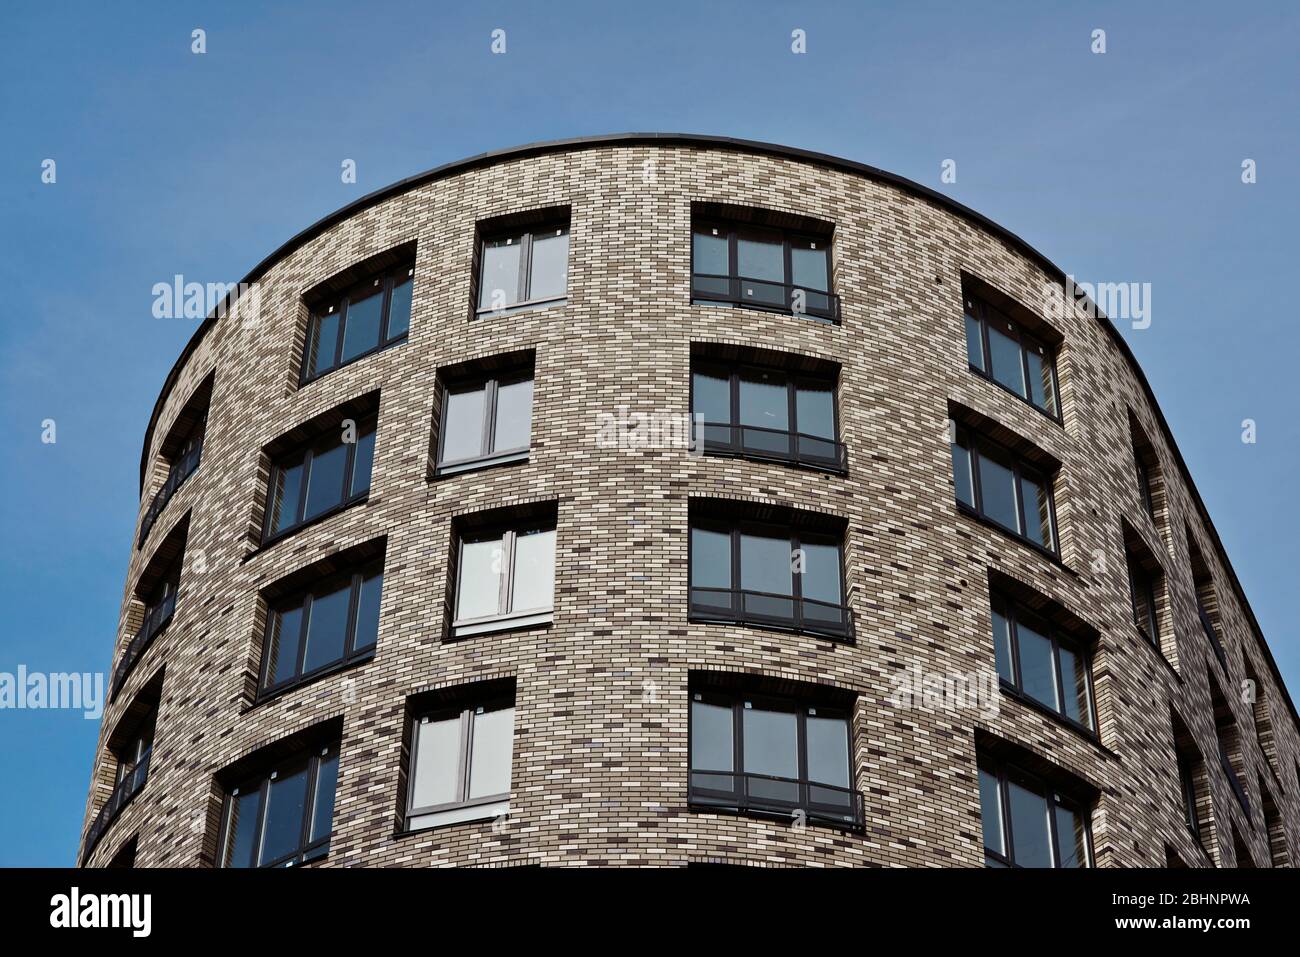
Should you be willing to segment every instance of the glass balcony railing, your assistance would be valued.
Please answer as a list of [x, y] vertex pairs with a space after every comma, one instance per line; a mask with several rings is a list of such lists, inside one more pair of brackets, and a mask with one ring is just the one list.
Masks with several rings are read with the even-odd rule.
[[840, 298], [830, 292], [809, 289], [796, 285], [746, 277], [696, 273], [692, 277], [692, 299], [696, 302], [713, 302], [808, 316], [821, 321], [840, 324]]
[[110, 701], [116, 698], [130, 673], [149, 645], [165, 627], [174, 613], [178, 592], [173, 590], [164, 600], [149, 613], [125, 649], [114, 672], [110, 697]]
[[843, 787], [804, 779], [795, 779], [752, 773], [692, 769], [690, 775], [689, 804], [695, 807], [791, 818], [802, 816], [806, 821], [823, 823], [859, 831], [865, 828], [865, 803], [863, 793]]
[[194, 445], [185, 455], [174, 463], [167, 479], [152, 500], [142, 521], [138, 547], [142, 547], [151, 529], [170, 500], [184, 483], [199, 467], [203, 443], [199, 442]]
[[773, 627], [845, 640], [852, 637], [851, 616], [848, 606], [807, 598], [739, 589], [706, 588], [692, 587], [690, 591], [690, 619], [696, 621], [725, 622]]
[[725, 455], [783, 462], [839, 473], [847, 472], [846, 445], [820, 436], [747, 425], [705, 422], [703, 426], [703, 450], [706, 454]]
[[108, 800], [98, 813], [87, 832], [82, 859], [83, 866], [104, 833], [123, 809], [144, 787], [147, 779], [152, 748], [144, 752], [133, 765], [125, 769]]

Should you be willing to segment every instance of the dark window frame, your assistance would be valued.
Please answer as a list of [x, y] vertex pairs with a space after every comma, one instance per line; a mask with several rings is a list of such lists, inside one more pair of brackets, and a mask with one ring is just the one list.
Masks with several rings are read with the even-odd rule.
[[[310, 308], [305, 342], [300, 366], [299, 387], [305, 386], [347, 366], [402, 343], [409, 338], [410, 317], [408, 315], [406, 331], [390, 336], [393, 289], [408, 280], [412, 283], [412, 313], [414, 309], [414, 261], [408, 260], [402, 264], [371, 275], [355, 283], [343, 294], [323, 301]], [[346, 360], [342, 358], [346, 335], [347, 316], [352, 300], [362, 301], [356, 294], [365, 289], [372, 289], [376, 283], [383, 283], [380, 322], [377, 344]], [[309, 371], [313, 362], [320, 326], [324, 318], [334, 314], [337, 309], [339, 320], [333, 362], [329, 367], [313, 373]]]
[[[1155, 648], [1163, 653], [1161, 646], [1162, 638], [1159, 625], [1160, 611], [1157, 597], [1159, 589], [1159, 576], [1163, 576], [1163, 572], [1154, 572], [1144, 566], [1140, 558], [1130, 552], [1127, 558], [1128, 572], [1133, 623], [1141, 635]], [[1146, 619], [1144, 623], [1139, 597], [1146, 608]]]
[[[1021, 869], [1026, 866], [1015, 863], [1015, 845], [1009, 798], [1009, 784], [1013, 782], [1044, 799], [1048, 807], [1048, 833], [1053, 869], [1060, 869], [1061, 845], [1056, 811], [1059, 807], [1079, 815], [1084, 823], [1085, 860], [1079, 866], [1090, 869], [1095, 867], [1095, 853], [1092, 829], [1092, 808], [1090, 803], [1064, 793], [1041, 776], [1024, 770], [1013, 761], [1002, 760], [981, 752], [977, 760], [978, 769], [994, 777], [998, 784], [1000, 827], [1007, 853], [989, 847], [982, 836], [982, 842], [986, 865]], [[982, 821], [982, 835], [985, 829]], [[990, 865], [990, 858], [996, 863]]]
[[[963, 326], [967, 315], [971, 316], [979, 327], [981, 356], [987, 368], [981, 368], [970, 362], [968, 345], [968, 367], [971, 372], [1024, 402], [1059, 425], [1063, 424], [1057, 360], [1060, 348], [1049, 345], [1041, 336], [1036, 336], [1013, 318], [983, 297], [968, 290], [963, 294]], [[1006, 329], [1002, 328], [1003, 323], [999, 321], [999, 331], [1019, 346], [1021, 371], [1027, 394], [1023, 395], [993, 377], [990, 358], [991, 352], [989, 338], [990, 312], [1005, 320]], [[1044, 409], [1031, 399], [1032, 391], [1028, 385], [1032, 378], [1027, 353], [1031, 348], [1042, 357], [1051, 374], [1051, 400], [1055, 410]], [[964, 334], [969, 335], [964, 326]]]
[[[999, 611], [1007, 622], [1013, 678], [1009, 680], [999, 675], [1000, 682], [1003, 687], [1046, 708], [1051, 714], [1094, 740], [1098, 738], [1092, 643], [1073, 635], [1061, 628], [1049, 616], [1030, 610], [1006, 593], [995, 590], [990, 595], [991, 611]], [[1058, 700], [1063, 704], [1066, 699], [1065, 677], [1060, 656], [1062, 646], [1072, 652], [1080, 663], [1086, 680], [1087, 713], [1088, 723], [1080, 722], [1047, 702], [1035, 697], [1024, 688], [1020, 660], [1020, 645], [1018, 628], [1022, 619], [1031, 619], [1025, 624], [1042, 625], [1036, 629], [1051, 645], [1055, 689]]]
[[[480, 375], [460, 376], [442, 383], [440, 392], [441, 404], [438, 419], [438, 435], [435, 477], [449, 476], [484, 468], [528, 460], [531, 452], [532, 411], [535, 406], [536, 388], [535, 368], [530, 364]], [[462, 391], [484, 391], [482, 435], [479, 455], [448, 462], [444, 458], [451, 394]], [[533, 382], [533, 404], [530, 408], [528, 446], [498, 450], [494, 446], [498, 407], [498, 391], [504, 385], [518, 384], [525, 381]]]
[[[261, 540], [262, 548], [275, 543], [303, 528], [368, 499], [373, 482], [374, 451], [372, 454], [372, 473], [363, 492], [353, 491], [356, 453], [363, 438], [373, 434], [377, 445], [378, 430], [376, 411], [358, 415], [344, 414], [344, 420], [351, 418], [355, 423], [355, 442], [343, 442], [340, 434], [339, 445], [348, 446], [343, 471], [343, 494], [340, 500], [317, 514], [306, 518], [307, 496], [311, 475], [311, 463], [316, 454], [316, 447], [321, 445], [333, 429], [319, 430], [310, 438], [277, 455], [271, 463], [266, 491]], [[271, 531], [277, 494], [282, 476], [291, 468], [297, 467], [300, 458], [303, 468], [299, 483], [295, 518], [292, 523], [276, 531]], [[331, 445], [327, 452], [336, 447]]]
[[305, 865], [328, 856], [333, 830], [333, 812], [337, 810], [337, 777], [330, 831], [326, 836], [312, 841], [310, 837], [320, 781], [320, 765], [331, 756], [341, 765], [340, 741], [328, 744], [304, 749], [273, 763], [260, 772], [243, 777], [239, 784], [224, 791], [221, 815], [221, 828], [217, 844], [219, 868], [230, 868], [230, 843], [234, 836], [230, 830], [235, 798], [256, 788], [260, 793], [252, 845], [260, 856], [264, 836], [270, 786], [281, 774], [295, 773], [302, 768], [307, 769], [308, 781], [298, 846], [292, 851], [265, 863], [256, 863], [255, 867], [264, 869]]
[[1178, 746], [1176, 741], [1175, 746], [1175, 756], [1180, 786], [1180, 790], [1184, 806], [1184, 821], [1195, 841], [1204, 849], [1203, 829], [1198, 810], [1196, 787], [1196, 771], [1195, 762], [1204, 761], [1198, 753], [1194, 755], [1187, 753], [1187, 749]]
[[[567, 301], [572, 238], [571, 219], [548, 220], [540, 225], [494, 228], [477, 235], [477, 273], [474, 277], [475, 294], [474, 316], [504, 315], [513, 312], [556, 305]], [[522, 298], [499, 307], [483, 304], [486, 252], [489, 243], [505, 238], [512, 238], [516, 235], [520, 236], [520, 263], [515, 293]], [[532, 272], [533, 258], [533, 245], [537, 236], [546, 233], [564, 234], [566, 238], [565, 292], [561, 295], [538, 299], [531, 298], [531, 288], [535, 277]]]
[[[500, 522], [459, 530], [454, 534], [455, 574], [452, 582], [449, 635], [452, 640], [503, 631], [548, 626], [554, 621], [555, 589], [558, 573], [558, 521], [552, 517], [538, 517]], [[498, 596], [499, 606], [507, 609], [496, 614], [467, 619], [459, 618], [461, 576], [464, 572], [464, 545], [501, 539], [503, 554]], [[551, 603], [549, 607], [519, 610], [513, 609], [513, 587], [516, 574], [516, 545], [518, 536], [547, 531], [553, 534]]]
[[[1055, 505], [1055, 473], [1033, 463], [1009, 448], [972, 427], [951, 421], [952, 445], [964, 448], [969, 455], [971, 467], [971, 487], [974, 506], [955, 497], [959, 510], [994, 526], [1024, 544], [1059, 561], [1060, 557], [1060, 530]], [[1012, 472], [1018, 520], [1028, 529], [1028, 521], [1023, 494], [1022, 477], [1038, 483], [1047, 494], [1051, 543], [1047, 545], [1040, 544], [1019, 529], [1011, 529], [983, 509], [983, 482], [979, 465], [980, 458], [987, 458]], [[992, 450], [995, 454], [985, 453], [986, 448]]]

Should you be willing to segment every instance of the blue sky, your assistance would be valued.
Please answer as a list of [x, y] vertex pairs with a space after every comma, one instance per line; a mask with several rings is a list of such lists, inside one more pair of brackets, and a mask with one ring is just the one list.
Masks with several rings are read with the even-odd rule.
[[[178, 273], [200, 281], [236, 281], [276, 246], [324, 214], [384, 184], [462, 156], [530, 141], [631, 130], [702, 132], [773, 141], [865, 161], [942, 190], [1014, 231], [1079, 279], [1152, 283], [1152, 327], [1128, 332], [1294, 695], [1300, 693], [1300, 663], [1291, 608], [1300, 538], [1297, 510], [1296, 315], [1283, 281], [1295, 275], [1295, 224], [1299, 219], [1300, 12], [1292, 4], [1110, 3], [857, 3], [534, 3], [326, 3], [283, 5], [160, 3], [5, 4], [0, 20], [0, 258], [0, 427], [5, 431], [0, 561], [0, 671], [107, 671], [138, 503], [138, 462], [143, 431], [163, 379], [197, 322], [151, 316], [151, 286]], [[0, 710], [0, 865], [73, 864], [98, 725], [75, 712]], [[340, 183], [342, 159], [357, 160], [358, 184]], [[190, 53], [192, 29], [207, 30], [207, 54]], [[492, 29], [506, 29], [507, 54], [489, 52]], [[1258, 443], [1241, 443], [1242, 419], [1257, 420]], [[807, 54], [789, 52], [793, 29], [807, 31]], [[1241, 161], [1256, 160], [1258, 183], [1241, 184]], [[940, 183], [942, 160], [957, 160], [957, 183]], [[42, 420], [57, 421], [57, 444], [41, 443]], [[1090, 53], [1091, 31], [1105, 29], [1107, 52]], [[41, 183], [43, 159], [57, 161], [57, 183]]]

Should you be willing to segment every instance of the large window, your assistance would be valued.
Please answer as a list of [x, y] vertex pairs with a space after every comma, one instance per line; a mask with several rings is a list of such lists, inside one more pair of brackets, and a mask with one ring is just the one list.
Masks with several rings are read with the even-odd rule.
[[842, 534], [763, 523], [692, 516], [690, 527], [690, 619], [698, 621], [721, 621], [767, 626], [842, 639], [851, 637], [850, 615], [844, 596]]
[[1172, 723], [1176, 763], [1179, 779], [1179, 787], [1185, 824], [1196, 841], [1204, 848], [1207, 844], [1208, 820], [1203, 820], [1202, 805], [1208, 811], [1210, 802], [1204, 761], [1192, 735], [1180, 718], [1173, 713]]
[[1161, 591], [1161, 574], [1152, 562], [1129, 550], [1127, 560], [1133, 618], [1135, 625], [1142, 634], [1157, 650], [1161, 649], [1159, 596]]
[[481, 238], [480, 267], [477, 311], [481, 314], [510, 309], [552, 304], [564, 300], [567, 293], [567, 271], [569, 244], [569, 229], [566, 222], [532, 229], [516, 229], [502, 233], [492, 232]]
[[452, 635], [456, 637], [549, 623], [552, 619], [555, 566], [555, 525], [553, 519], [490, 529], [462, 531], [458, 539]]
[[994, 594], [991, 601], [995, 658], [1000, 679], [1005, 685], [1043, 705], [1067, 720], [1091, 732], [1095, 729], [1090, 661], [1086, 645], [1056, 627], [1044, 617], [1037, 615], [1005, 596]]
[[1054, 553], [1058, 552], [1051, 476], [1005, 448], [963, 426], [953, 428], [952, 456], [957, 500], [961, 505], [1036, 546]]
[[375, 444], [376, 421], [373, 415], [365, 418], [347, 419], [315, 441], [275, 460], [270, 479], [263, 540], [271, 540], [315, 519], [361, 500], [369, 492]]
[[[142, 607], [143, 613], [138, 628], [119, 656], [111, 688], [111, 698], [115, 699], [135, 666], [152, 643], [166, 628], [174, 615], [178, 598], [184, 550], [183, 536], [173, 556], [166, 561], [150, 584], [143, 586], [136, 596], [135, 607]], [[161, 553], [173, 547], [173, 539], [170, 535], [157, 550]]]
[[405, 340], [408, 335], [412, 301], [414, 265], [407, 263], [399, 267], [361, 281], [342, 296], [328, 300], [311, 312], [300, 381], [306, 383], [350, 362]]
[[287, 758], [246, 779], [228, 792], [224, 802], [222, 832], [219, 843], [221, 867], [289, 867], [317, 860], [328, 853], [337, 784], [339, 756], [338, 744], [334, 744]]
[[529, 368], [449, 382], [444, 387], [438, 442], [437, 474], [444, 475], [528, 458], [530, 444], [533, 391], [533, 371]]
[[1051, 417], [1059, 419], [1059, 404], [1053, 351], [1041, 341], [1033, 337], [1005, 313], [978, 297], [968, 294], [965, 298], [965, 325], [970, 368], [1029, 402]]
[[462, 706], [439, 707], [423, 712], [415, 719], [407, 800], [406, 829], [413, 830], [475, 820], [492, 819], [508, 813], [511, 784], [514, 719], [513, 692]]
[[765, 226], [730, 223], [723, 220], [701, 219], [692, 224], [692, 297], [695, 302], [730, 304], [788, 312], [830, 322], [839, 322], [839, 301], [831, 292], [830, 235], [811, 235]]
[[690, 722], [690, 802], [693, 806], [797, 818], [852, 827], [863, 826], [862, 796], [854, 791], [849, 709], [784, 697], [745, 694], [702, 688], [692, 691]]
[[1071, 799], [1040, 778], [991, 757], [981, 756], [979, 763], [979, 787], [986, 866], [993, 867], [1077, 868], [1093, 866], [1089, 813], [1084, 803]]
[[362, 570], [329, 577], [305, 593], [300, 593], [269, 610], [262, 659], [260, 687], [265, 696], [345, 665], [372, 657], [377, 639], [383, 574], [381, 565], [375, 564]]
[[143, 518], [137, 547], [142, 547], [149, 533], [164, 508], [184, 483], [198, 468], [200, 462], [207, 422], [207, 404], [191, 411], [188, 406], [168, 440], [169, 449], [164, 453], [168, 471], [165, 481], [152, 500]]
[[697, 361], [692, 364], [692, 413], [703, 420], [704, 449], [710, 454], [732, 455], [789, 462], [809, 467], [841, 472], [846, 469], [845, 445], [839, 443], [835, 379], [794, 374], [771, 368], [729, 365], [717, 362]]

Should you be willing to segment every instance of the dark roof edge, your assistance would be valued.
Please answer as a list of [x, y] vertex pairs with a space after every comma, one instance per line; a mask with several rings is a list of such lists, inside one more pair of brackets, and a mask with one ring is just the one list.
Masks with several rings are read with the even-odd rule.
[[[284, 258], [336, 224], [369, 207], [422, 185], [496, 163], [554, 153], [606, 146], [658, 145], [723, 149], [806, 162], [882, 182], [929, 201], [976, 224], [1034, 261], [1051, 277], [1064, 282], [1066, 273], [1023, 239], [978, 212], [937, 191], [906, 178], [869, 165], [815, 151], [745, 139], [700, 134], [628, 132], [538, 142], [491, 151], [444, 164], [380, 188], [331, 213], [301, 231], [260, 261], [242, 281], [241, 286], [257, 281]], [[1192, 498], [1285, 699], [1296, 727], [1300, 728], [1300, 717], [1255, 615], [1152, 390], [1129, 345], [1112, 322], [1098, 311], [1099, 320], [1131, 367], [1146, 396]], [[181, 353], [164, 382], [145, 433], [140, 466], [140, 487], [143, 494], [152, 437], [162, 408], [183, 367], [221, 313], [225, 314], [231, 304], [227, 300], [202, 322]]]

